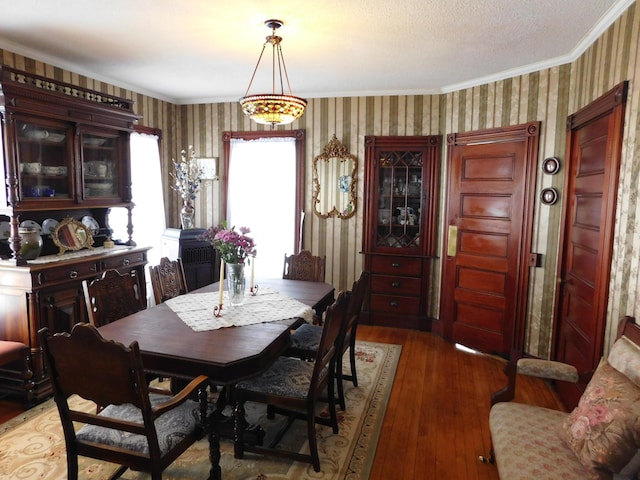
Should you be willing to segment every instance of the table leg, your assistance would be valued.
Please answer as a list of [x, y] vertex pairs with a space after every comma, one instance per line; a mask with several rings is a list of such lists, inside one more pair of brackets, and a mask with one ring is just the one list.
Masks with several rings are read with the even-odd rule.
[[211, 415], [209, 421], [209, 457], [211, 465], [209, 476], [209, 480], [221, 480], [220, 453], [220, 438], [216, 422], [216, 415]]

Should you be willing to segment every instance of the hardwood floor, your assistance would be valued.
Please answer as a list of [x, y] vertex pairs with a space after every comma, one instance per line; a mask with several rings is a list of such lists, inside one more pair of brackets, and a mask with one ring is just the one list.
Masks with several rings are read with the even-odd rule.
[[[404, 479], [442, 479], [453, 480], [498, 479], [496, 466], [478, 462], [478, 455], [488, 455], [490, 451], [490, 438], [488, 424], [491, 394], [505, 385], [506, 378], [503, 373], [504, 360], [495, 357], [459, 350], [452, 344], [433, 334], [409, 330], [360, 325], [358, 329], [357, 339], [402, 345], [402, 352], [369, 480]], [[523, 377], [518, 379], [516, 401], [557, 409], [564, 409], [553, 392], [542, 380]]]
[[[396, 479], [498, 480], [496, 467], [478, 462], [478, 455], [488, 455], [490, 450], [488, 419], [491, 394], [503, 386], [506, 378], [502, 372], [504, 361], [495, 357], [463, 351], [438, 336], [418, 331], [361, 325], [358, 329], [358, 339], [362, 340], [402, 345], [402, 350], [371, 473], [370, 480]], [[519, 378], [516, 400], [562, 410], [561, 404], [551, 389], [541, 379]], [[19, 404], [0, 399], [0, 424], [23, 411]]]

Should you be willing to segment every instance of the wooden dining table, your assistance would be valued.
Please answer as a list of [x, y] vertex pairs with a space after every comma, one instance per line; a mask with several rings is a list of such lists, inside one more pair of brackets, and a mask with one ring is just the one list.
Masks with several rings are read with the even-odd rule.
[[[290, 340], [290, 327], [300, 319], [289, 319], [243, 326], [196, 332], [165, 304], [160, 304], [98, 328], [104, 338], [128, 345], [138, 340], [145, 370], [162, 376], [192, 378], [201, 374], [207, 375], [215, 385], [232, 385], [242, 380], [259, 374], [268, 368], [288, 347]], [[261, 288], [267, 287], [307, 305], [320, 313], [334, 301], [334, 287], [327, 283], [277, 279], [258, 279], [258, 296]], [[209, 421], [209, 434], [211, 469], [209, 479], [221, 479], [219, 441], [219, 433], [214, 421]], [[205, 292], [218, 291], [219, 284], [215, 283], [201, 288], [194, 292]]]

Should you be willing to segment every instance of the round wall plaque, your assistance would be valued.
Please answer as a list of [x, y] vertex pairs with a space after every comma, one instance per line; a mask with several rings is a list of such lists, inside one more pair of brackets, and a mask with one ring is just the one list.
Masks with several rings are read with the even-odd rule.
[[552, 187], [549, 187], [542, 190], [541, 193], [540, 198], [543, 204], [548, 205], [552, 205], [556, 203], [558, 199], [558, 193], [556, 189]]
[[560, 167], [560, 163], [558, 157], [548, 157], [543, 161], [542, 165], [542, 169], [545, 174], [555, 175], [559, 171]]

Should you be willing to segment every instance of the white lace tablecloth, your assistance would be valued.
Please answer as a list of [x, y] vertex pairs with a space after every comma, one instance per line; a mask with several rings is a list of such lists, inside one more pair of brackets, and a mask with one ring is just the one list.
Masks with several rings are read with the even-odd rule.
[[195, 331], [205, 331], [234, 326], [243, 326], [294, 318], [301, 318], [310, 323], [314, 317], [311, 307], [299, 301], [286, 296], [272, 289], [266, 288], [259, 288], [257, 295], [253, 297], [248, 291], [245, 295], [244, 304], [237, 306], [231, 306], [227, 292], [223, 292], [223, 304], [222, 315], [218, 317], [213, 316], [213, 309], [219, 300], [219, 292], [191, 293], [178, 296], [164, 302], [184, 322]]

